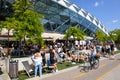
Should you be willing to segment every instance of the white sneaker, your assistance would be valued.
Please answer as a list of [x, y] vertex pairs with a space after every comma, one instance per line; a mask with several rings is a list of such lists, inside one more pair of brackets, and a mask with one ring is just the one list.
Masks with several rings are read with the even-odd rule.
[[77, 64], [74, 62], [72, 62], [72, 64]]
[[58, 72], [58, 69], [56, 69], [56, 72]]
[[53, 73], [56, 71], [54, 70], [50, 71]]

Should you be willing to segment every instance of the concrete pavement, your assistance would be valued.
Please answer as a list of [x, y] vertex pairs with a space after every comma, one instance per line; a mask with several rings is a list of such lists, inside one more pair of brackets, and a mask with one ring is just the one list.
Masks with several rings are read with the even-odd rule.
[[[57, 72], [53, 73], [49, 73], [44, 75], [41, 76], [43, 77], [35, 77], [27, 79], [25, 80], [41, 80], [42, 79], [43, 80], [47, 78], [52, 77], [56, 75], [59, 75], [59, 73], [62, 77], [61, 73], [67, 73], [68, 71], [72, 71], [72, 72], [76, 69], [78, 69], [78, 66], [74, 66], [76, 67], [72, 67], [67, 69], [61, 70]], [[100, 61], [101, 60], [107, 59], [109, 58], [101, 57]], [[56, 79], [58, 78], [56, 77], [55, 77]], [[50, 80], [52, 80], [51, 78]], [[71, 73], [71, 75], [72, 75], [72, 74]], [[63, 76], [64, 76], [64, 75], [63, 74]]]
[[0, 72], [1, 72], [0, 75], [0, 80], [11, 80], [6, 70], [5, 60], [0, 58], [1, 64], [2, 64]]
[[[25, 80], [42, 80], [40, 79], [45, 80], [50, 77], [54, 77], [55, 75], [59, 75], [59, 73], [62, 77], [63, 76], [65, 75], [61, 75], [62, 73], [66, 73], [70, 71], [74, 72], [75, 69], [78, 69], [78, 66], [74, 66], [76, 67], [73, 67], [66, 69], [58, 71], [59, 72], [45, 74], [41, 77], [35, 77], [27, 79]], [[2, 65], [2, 70], [3, 74], [0, 74], [0, 80], [11, 80], [7, 72], [6, 71], [5, 60], [2, 60], [0, 59], [2, 61], [3, 67]], [[101, 60], [107, 59], [109, 58], [106, 58], [102, 57]], [[115, 73], [119, 73], [118, 69], [116, 72], [115, 70]], [[73, 74], [69, 74], [68, 79], [70, 75], [71, 77], [72, 75]], [[120, 80], [118, 79], [117, 78], [116, 76], [116, 79], [117, 80]], [[103, 79], [106, 80], [105, 78], [108, 78], [106, 77]], [[118, 53], [116, 56], [119, 55]], [[86, 74], [81, 74], [84, 75]], [[112, 80], [114, 79], [109, 79]], [[50, 80], [52, 80], [51, 78]], [[119, 68], [119, 70], [120, 70], [120, 69]], [[79, 72], [79, 71], [78, 70], [78, 72]], [[76, 73], [75, 72], [75, 74], [76, 74]], [[111, 75], [112, 75], [112, 74], [111, 73]], [[57, 77], [56, 78], [57, 80]], [[53, 78], [53, 80], [54, 80], [54, 79]]]

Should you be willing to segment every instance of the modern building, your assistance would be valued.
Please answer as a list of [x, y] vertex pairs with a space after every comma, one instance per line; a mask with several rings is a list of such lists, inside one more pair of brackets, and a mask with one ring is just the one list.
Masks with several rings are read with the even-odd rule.
[[[34, 9], [38, 12], [44, 15], [45, 17], [46, 18], [42, 19], [43, 24], [46, 32], [55, 32], [64, 34], [68, 28], [72, 26], [76, 26], [81, 29], [86, 33], [90, 35], [88, 36], [93, 36], [95, 32], [99, 29], [103, 31], [104, 33], [108, 35], [108, 30], [107, 30], [105, 25], [94, 16], [90, 14], [90, 13], [86, 11], [82, 8], [78, 6], [73, 3], [72, 3], [68, 0], [30, 0], [31, 2], [35, 7]], [[9, 6], [15, 1], [13, 0], [6, 0], [7, 4], [5, 3], [4, 2], [4, 6], [5, 4]], [[1, 1], [5, 1], [4, 0], [0, 0], [0, 5], [1, 3], [2, 5]], [[0, 13], [0, 17], [1, 15], [3, 13]], [[5, 8], [8, 8], [6, 5]], [[1, 7], [0, 9], [2, 10]], [[13, 10], [8, 10], [11, 11]]]

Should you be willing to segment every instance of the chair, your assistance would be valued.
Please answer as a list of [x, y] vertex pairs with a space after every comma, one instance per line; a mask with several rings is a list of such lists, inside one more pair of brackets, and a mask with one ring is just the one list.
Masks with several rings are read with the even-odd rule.
[[32, 77], [30, 75], [33, 71], [33, 70], [30, 65], [28, 61], [22, 61], [22, 63], [24, 66], [25, 70], [29, 77]]

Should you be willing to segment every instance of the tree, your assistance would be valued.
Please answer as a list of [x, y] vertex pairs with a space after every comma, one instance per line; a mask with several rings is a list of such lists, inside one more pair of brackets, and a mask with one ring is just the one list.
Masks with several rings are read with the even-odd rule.
[[110, 36], [113, 41], [115, 41], [115, 43], [120, 43], [120, 29], [116, 29], [110, 32]]
[[18, 34], [15, 34], [21, 37], [21, 34], [24, 35], [24, 39], [26, 37], [30, 39], [28, 40], [34, 43], [37, 44], [37, 43], [42, 45], [43, 44], [43, 40], [41, 36], [41, 35], [44, 30], [44, 29], [41, 22], [40, 21], [41, 17], [42, 18], [44, 17], [40, 14], [34, 11], [34, 8], [32, 4], [30, 4], [29, 0], [16, 0], [15, 4], [13, 5], [14, 7], [15, 13], [14, 17], [15, 15], [17, 21], [18, 20], [20, 22], [20, 26], [16, 27], [15, 31], [17, 31], [16, 33]]
[[[43, 19], [43, 15], [40, 14], [34, 11], [34, 7], [33, 6], [29, 1], [30, 0], [15, 0], [15, 3], [13, 5], [14, 15], [11, 17], [2, 22], [4, 25], [2, 26], [6, 28], [5, 25], [8, 25], [7, 30], [9, 26], [10, 29], [14, 29], [14, 31], [15, 39], [18, 40], [25, 39], [26, 37], [30, 39], [28, 40], [31, 41], [33, 43], [42, 45], [43, 44], [43, 40], [41, 36], [41, 35], [44, 30], [44, 29], [40, 20], [41, 20], [42, 17]], [[12, 22], [8, 20], [11, 19], [12, 21]], [[9, 25], [7, 24], [10, 23]]]
[[0, 24], [0, 33], [2, 29], [1, 21]]
[[10, 55], [9, 50], [9, 34], [10, 30], [14, 28], [16, 26], [14, 25], [17, 21], [16, 22], [15, 18], [6, 18], [6, 21], [3, 21], [1, 24], [2, 28], [6, 28], [8, 31], [8, 55]]
[[108, 40], [108, 36], [105, 34], [100, 30], [98, 30], [95, 34], [95, 35], [97, 39], [98, 40], [102, 42], [106, 42], [104, 41]]
[[84, 37], [85, 33], [81, 30], [75, 26], [74, 27], [70, 27], [69, 30], [68, 28], [65, 34], [65, 37], [63, 37], [67, 39], [70, 38], [72, 36], [76, 39], [80, 40], [84, 40]]

